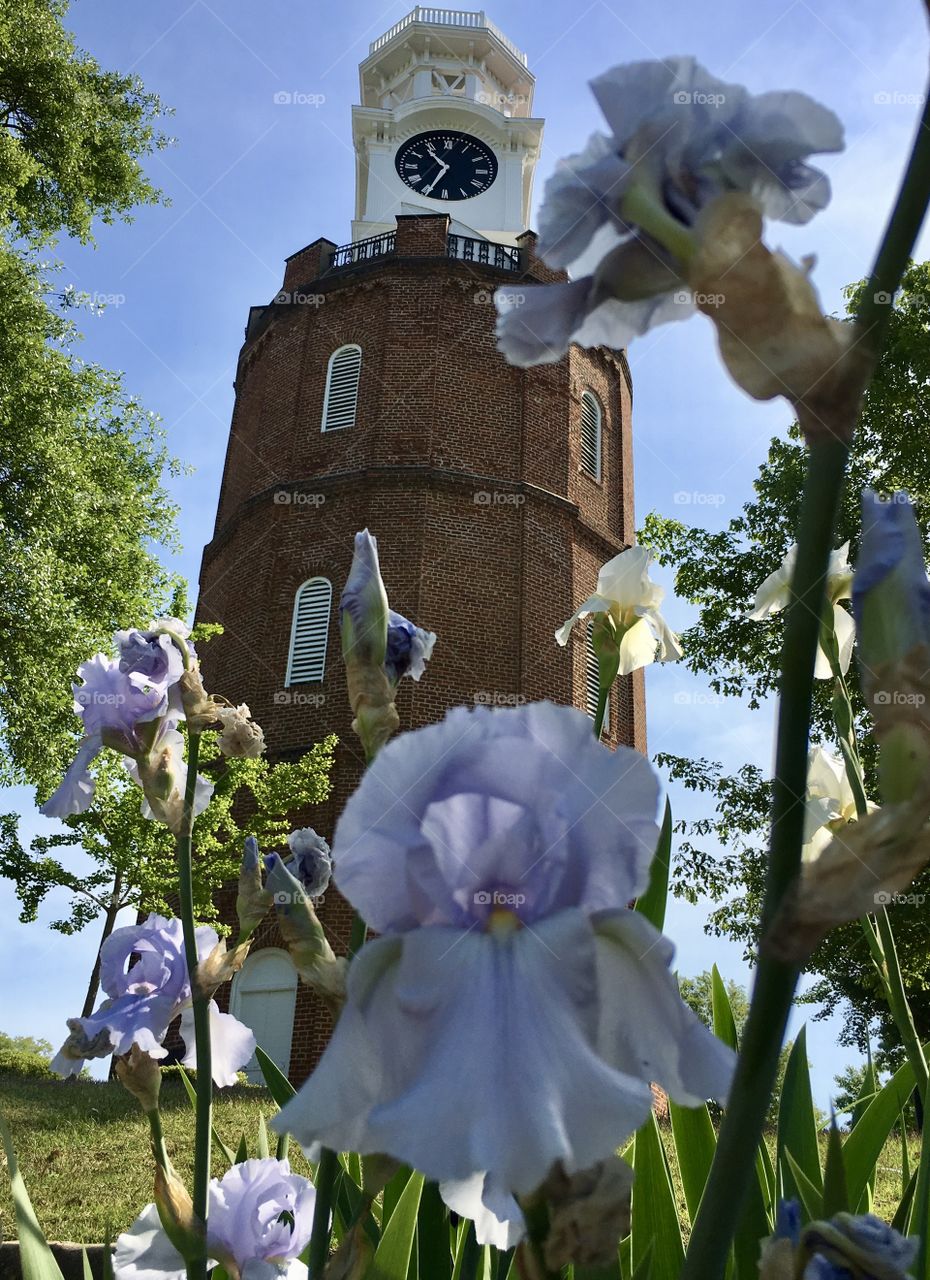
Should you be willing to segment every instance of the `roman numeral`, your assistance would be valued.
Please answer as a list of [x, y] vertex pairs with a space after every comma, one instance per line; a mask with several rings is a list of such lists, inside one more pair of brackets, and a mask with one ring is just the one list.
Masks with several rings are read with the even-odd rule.
[[475, 187], [481, 187], [484, 185], [480, 179], [471, 179], [471, 185]]
[[441, 192], [441, 196], [444, 200], [449, 198], [449, 193], [447, 189], [443, 188]]

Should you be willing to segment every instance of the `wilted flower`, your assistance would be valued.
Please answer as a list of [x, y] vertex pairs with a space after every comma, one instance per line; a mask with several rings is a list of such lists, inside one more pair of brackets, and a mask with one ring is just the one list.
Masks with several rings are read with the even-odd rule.
[[236, 910], [240, 928], [240, 938], [248, 938], [265, 917], [272, 905], [272, 895], [262, 884], [261, 859], [258, 843], [254, 836], [248, 836], [244, 843], [244, 850], [237, 888]]
[[385, 666], [389, 680], [395, 685], [406, 675], [418, 682], [424, 672], [437, 638], [434, 633], [421, 629], [393, 610], [389, 610]]
[[613, 134], [593, 136], [582, 153], [565, 159], [548, 182], [540, 215], [540, 253], [552, 267], [572, 269], [573, 282], [524, 290], [522, 303], [503, 291], [498, 297], [500, 347], [512, 363], [526, 365], [559, 359], [571, 343], [622, 347], [657, 323], [686, 317], [693, 312], [689, 261], [700, 239], [694, 230], [702, 210], [731, 192], [749, 195], [765, 216], [795, 223], [805, 223], [830, 200], [827, 177], [806, 163], [809, 154], [843, 149], [842, 125], [834, 114], [803, 94], [783, 91], [753, 96], [743, 88], [716, 80], [690, 56], [618, 66], [592, 82], [591, 88]]
[[332, 874], [332, 864], [329, 843], [310, 826], [292, 831], [287, 838], [288, 845], [292, 855], [288, 868], [293, 875], [300, 881], [307, 894], [312, 898], [317, 898], [323, 895], [330, 881]]
[[221, 730], [217, 737], [216, 745], [224, 756], [236, 758], [257, 758], [265, 751], [265, 744], [263, 731], [251, 718], [249, 707], [245, 703], [235, 707], [217, 706], [216, 717], [220, 723]]
[[561, 1167], [552, 1171], [541, 1192], [549, 1205], [549, 1227], [545, 1242], [546, 1265], [555, 1273], [571, 1262], [580, 1267], [604, 1267], [616, 1262], [618, 1241], [629, 1233], [631, 1222], [631, 1195], [634, 1177], [632, 1168], [618, 1157], [612, 1156], [592, 1167], [569, 1175]]
[[906, 1280], [917, 1252], [918, 1240], [904, 1237], [872, 1214], [856, 1215], [841, 1212], [828, 1221], [814, 1221], [802, 1230], [796, 1201], [784, 1201], [779, 1205], [774, 1235], [763, 1243], [759, 1270], [760, 1280], [849, 1280], [853, 1275], [860, 1280]]
[[[80, 1074], [85, 1058], [128, 1054], [134, 1044], [152, 1058], [166, 1057], [162, 1043], [173, 1020], [181, 1014], [181, 1036], [189, 1047], [183, 1064], [196, 1067], [191, 1004], [191, 987], [184, 951], [182, 921], [151, 914], [144, 923], [115, 930], [102, 946], [100, 954], [100, 983], [108, 998], [92, 1016], [68, 1019], [70, 1035], [51, 1065], [56, 1072], [65, 1076]], [[210, 1001], [210, 1023], [213, 1052], [213, 1078], [217, 1085], [231, 1085], [254, 1051], [255, 1040], [250, 1030], [232, 1016], [223, 1013]], [[218, 934], [205, 925], [196, 930], [198, 957], [204, 959], [219, 945]]]
[[310, 895], [302, 883], [277, 854], [270, 854], [264, 859], [267, 871], [266, 888], [272, 895], [278, 927], [301, 979], [313, 987], [334, 1012], [340, 1009], [345, 996], [346, 959], [335, 955], [313, 906]]
[[[848, 562], [849, 541], [831, 552], [826, 581], [827, 604], [832, 611], [833, 632], [838, 650], [840, 670], [845, 674], [849, 667], [855, 635], [855, 626], [852, 616], [837, 602], [850, 598], [852, 585], [852, 572]], [[778, 569], [768, 576], [758, 589], [753, 607], [746, 615], [748, 620], [757, 621], [763, 620], [784, 609], [791, 600], [790, 587], [797, 555], [797, 544], [792, 544]], [[814, 674], [817, 679], [831, 679], [833, 674], [829, 658], [822, 645], [818, 645]]]
[[[296, 1260], [310, 1242], [315, 1204], [315, 1189], [308, 1180], [291, 1172], [288, 1160], [249, 1159], [232, 1166], [222, 1178], [210, 1181], [207, 1220], [207, 1251], [212, 1264], [220, 1263], [232, 1280], [270, 1280], [274, 1277], [301, 1280], [308, 1274], [305, 1265]], [[155, 1204], [147, 1205], [128, 1231], [117, 1237], [114, 1261], [115, 1280], [185, 1280], [185, 1262], [164, 1231]]]
[[677, 637], [669, 628], [659, 612], [659, 606], [664, 598], [664, 589], [649, 578], [648, 570], [654, 554], [642, 546], [634, 546], [620, 553], [602, 567], [598, 575], [596, 593], [585, 601], [555, 634], [558, 645], [566, 645], [575, 622], [592, 614], [606, 615], [619, 656], [619, 675], [625, 675], [654, 661], [658, 650], [659, 661], [676, 660], [682, 656]]
[[627, 903], [645, 888], [656, 840], [657, 777], [643, 756], [624, 747], [613, 752], [593, 740], [586, 714], [543, 702], [513, 709], [453, 709], [443, 722], [396, 738], [378, 754], [338, 822], [334, 845], [335, 884], [380, 937], [363, 948], [349, 967], [345, 1008], [316, 1072], [273, 1122], [308, 1147], [386, 1153], [443, 1182], [461, 1182], [483, 1173], [482, 1203], [500, 1219], [514, 1196], [531, 1193], [559, 1160], [570, 1172], [606, 1158], [650, 1114], [653, 1080], [686, 1106], [727, 1094], [734, 1058], [682, 1002], [669, 969], [673, 946]]

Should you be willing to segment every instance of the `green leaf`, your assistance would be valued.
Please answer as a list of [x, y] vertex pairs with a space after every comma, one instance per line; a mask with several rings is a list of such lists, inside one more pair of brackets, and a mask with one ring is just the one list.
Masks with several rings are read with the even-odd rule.
[[384, 1229], [369, 1270], [365, 1280], [407, 1280], [412, 1254], [419, 1206], [424, 1183], [423, 1174], [411, 1173], [401, 1195]]
[[679, 1170], [690, 1222], [694, 1223], [716, 1147], [716, 1135], [708, 1108], [704, 1105], [694, 1108], [683, 1107], [669, 1100], [669, 1114]]
[[279, 1134], [276, 1145], [276, 1157], [280, 1162], [288, 1158], [290, 1137], [286, 1132]]
[[619, 1280], [620, 1274], [619, 1258], [615, 1263], [597, 1267], [584, 1267], [574, 1266], [573, 1280]]
[[[763, 1139], [756, 1154], [756, 1178], [752, 1180], [745, 1205], [738, 1222], [731, 1257], [731, 1271], [736, 1280], [757, 1280], [758, 1272], [759, 1244], [761, 1240], [771, 1234], [772, 1224], [769, 1208], [775, 1196], [769, 1196], [769, 1172], [771, 1164]], [[774, 1172], [771, 1180], [774, 1184]]]
[[713, 1030], [716, 1036], [735, 1051], [739, 1048], [736, 1026], [727, 990], [716, 965], [712, 969], [712, 996]]
[[909, 1228], [914, 1197], [916, 1190], [919, 1170], [915, 1169], [890, 1224], [893, 1228], [903, 1235], [909, 1234]]
[[20, 1257], [23, 1280], [63, 1280], [62, 1273], [49, 1247], [37, 1219], [25, 1185], [19, 1172], [11, 1135], [5, 1118], [0, 1112], [0, 1135], [6, 1155], [7, 1168], [20, 1248]]
[[[178, 1064], [178, 1072], [192, 1107], [196, 1114], [197, 1100], [195, 1087], [181, 1064]], [[234, 1165], [237, 1161], [235, 1153], [225, 1144], [214, 1126], [211, 1126], [213, 1140], [230, 1166]]]
[[632, 1199], [632, 1256], [634, 1268], [638, 1268], [652, 1246], [652, 1280], [678, 1280], [684, 1256], [679, 1219], [670, 1171], [655, 1117], [653, 1113], [636, 1134], [633, 1165], [635, 1176]]
[[908, 1145], [908, 1140], [906, 1114], [902, 1110], [900, 1118], [901, 1153], [902, 1171], [902, 1197], [906, 1192], [907, 1187], [911, 1179], [910, 1156]]
[[421, 1197], [417, 1225], [417, 1250], [419, 1261], [419, 1275], [430, 1280], [451, 1280], [453, 1268], [448, 1214], [436, 1182], [425, 1183]]
[[792, 1197], [799, 1198], [807, 1216], [811, 1220], [820, 1219], [823, 1215], [823, 1199], [822, 1194], [810, 1180], [795, 1160], [788, 1148], [783, 1153], [787, 1172], [790, 1171], [793, 1186]]
[[653, 1256], [653, 1249], [651, 1241], [650, 1246], [632, 1274], [632, 1280], [652, 1280], [653, 1272], [652, 1266]]
[[82, 1248], [82, 1264], [83, 1280], [94, 1280], [94, 1277], [86, 1247]]
[[243, 1163], [249, 1159], [246, 1137], [243, 1131], [241, 1135], [235, 1156], [234, 1163]]
[[829, 1132], [824, 1172], [822, 1217], [829, 1218], [838, 1213], [849, 1211], [849, 1197], [842, 1140], [833, 1116]]
[[412, 1172], [409, 1166], [403, 1166], [395, 1173], [385, 1185], [382, 1194], [382, 1229], [386, 1226], [396, 1207], [411, 1176]]
[[863, 1202], [881, 1152], [902, 1109], [906, 1104], [914, 1086], [913, 1070], [906, 1061], [868, 1105], [846, 1139], [843, 1150], [850, 1204], [854, 1213], [864, 1212]]
[[259, 1112], [258, 1135], [257, 1145], [259, 1158], [266, 1159], [270, 1157], [270, 1151], [267, 1127], [263, 1113]]
[[[812, 1187], [816, 1189], [818, 1201], [822, 1199], [823, 1182], [806, 1047], [806, 1028], [802, 1027], [790, 1053], [785, 1073], [779, 1109], [777, 1136], [777, 1165], [783, 1193], [787, 1197], [799, 1197], [804, 1204], [804, 1192], [794, 1176], [794, 1166], [798, 1168]], [[788, 1151], [793, 1159], [790, 1163], [785, 1159]]]
[[276, 1104], [282, 1108], [296, 1095], [296, 1091], [278, 1067], [260, 1046], [256, 1046], [255, 1053], [264, 1081]]
[[670, 803], [667, 799], [661, 828], [657, 845], [651, 865], [649, 883], [646, 892], [635, 901], [635, 909], [642, 914], [661, 932], [664, 926], [668, 894], [672, 835], [672, 815]]

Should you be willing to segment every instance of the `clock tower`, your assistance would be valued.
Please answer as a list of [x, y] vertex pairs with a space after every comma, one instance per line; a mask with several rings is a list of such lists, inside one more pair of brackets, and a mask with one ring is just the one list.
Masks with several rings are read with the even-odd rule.
[[[422, 681], [402, 680], [396, 700], [403, 730], [434, 722], [455, 704], [510, 706], [545, 698], [593, 711], [597, 695], [597, 661], [582, 627], [561, 650], [553, 633], [594, 588], [599, 566], [634, 541], [630, 378], [623, 352], [575, 347], [560, 361], [531, 369], [511, 368], [496, 349], [494, 294], [566, 278], [540, 261], [529, 225], [532, 184], [544, 123], [531, 115], [534, 81], [524, 54], [481, 12], [417, 8], [374, 42], [360, 68], [360, 101], [352, 111], [357, 197], [350, 241], [318, 238], [288, 258], [278, 294], [250, 310], [235, 379], [236, 396], [213, 538], [203, 551], [197, 619], [224, 628], [203, 652], [206, 687], [249, 704], [274, 760], [295, 759], [328, 733], [338, 736], [332, 799], [296, 819], [331, 838], [336, 817], [362, 774], [361, 754], [351, 729], [338, 629], [338, 598], [351, 564], [354, 533], [366, 527], [376, 535], [391, 606], [439, 638]], [[254, 1029], [261, 1045], [297, 1083], [309, 1072], [331, 1030], [327, 1013], [297, 977], [270, 920], [235, 983], [218, 997]], [[642, 672], [617, 682], [605, 729], [605, 742], [646, 748]], [[348, 941], [351, 911], [335, 890], [328, 890], [319, 914], [337, 949]], [[233, 889], [220, 904], [233, 919]]]
[[513, 244], [529, 224], [533, 176], [543, 132], [543, 121], [532, 117], [534, 80], [524, 55], [483, 13], [416, 8], [371, 45], [368, 58], [360, 65], [360, 103], [351, 110], [357, 174], [354, 240], [390, 231], [398, 214], [448, 212], [453, 220], [453, 234], [488, 236]]

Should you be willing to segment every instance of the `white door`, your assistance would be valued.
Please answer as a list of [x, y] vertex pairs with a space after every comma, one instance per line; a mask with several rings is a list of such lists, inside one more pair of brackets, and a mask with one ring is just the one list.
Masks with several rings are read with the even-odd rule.
[[[276, 948], [262, 948], [250, 954], [234, 980], [230, 1005], [231, 1012], [252, 1030], [258, 1044], [286, 1076], [289, 1070], [294, 1021], [298, 975], [287, 952]], [[252, 1083], [263, 1083], [263, 1077], [255, 1055], [244, 1068]]]

